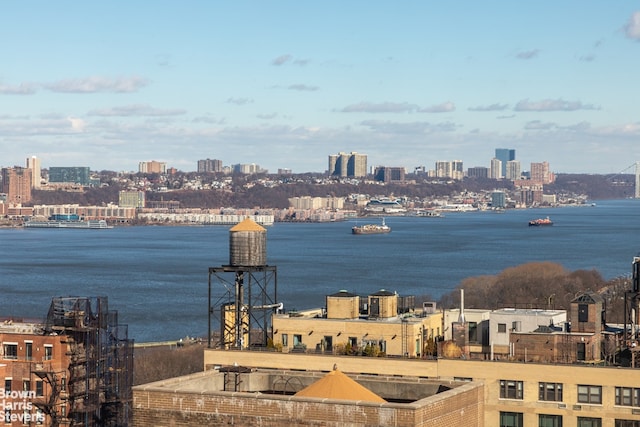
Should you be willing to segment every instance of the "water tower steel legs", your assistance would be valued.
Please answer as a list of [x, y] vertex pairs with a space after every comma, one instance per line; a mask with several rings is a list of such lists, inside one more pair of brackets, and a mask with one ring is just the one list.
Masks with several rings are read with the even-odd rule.
[[[209, 267], [208, 348], [217, 347], [239, 349], [246, 349], [253, 345], [266, 346], [270, 336], [271, 314], [281, 305], [277, 303], [277, 270], [275, 266], [221, 266], [223, 267]], [[220, 326], [220, 339], [214, 339], [212, 325], [217, 321]], [[233, 281], [229, 278], [233, 273]]]

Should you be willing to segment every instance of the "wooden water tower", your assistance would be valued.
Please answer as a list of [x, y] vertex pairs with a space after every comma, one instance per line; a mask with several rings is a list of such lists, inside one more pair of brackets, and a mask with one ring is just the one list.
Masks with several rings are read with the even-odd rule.
[[[266, 346], [270, 335], [271, 313], [283, 306], [277, 302], [277, 267], [267, 265], [266, 244], [266, 229], [249, 218], [247, 218], [230, 229], [229, 238], [229, 264], [218, 267], [209, 267], [209, 310], [208, 348], [245, 349], [255, 346]], [[212, 324], [219, 321], [219, 334], [214, 337]]]

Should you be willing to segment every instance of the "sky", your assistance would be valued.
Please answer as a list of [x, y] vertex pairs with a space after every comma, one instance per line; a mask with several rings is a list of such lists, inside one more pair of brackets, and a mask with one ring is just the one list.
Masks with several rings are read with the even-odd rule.
[[464, 167], [489, 166], [496, 148], [513, 148], [525, 171], [532, 162], [548, 161], [555, 173], [631, 173], [640, 156], [640, 2], [636, 1], [412, 1], [260, 1], [158, 0], [85, 2], [24, 0], [3, 3], [0, 30], [0, 167], [25, 166], [26, 157], [37, 156], [43, 166], [87, 166], [94, 170], [137, 171], [139, 162], [156, 160], [182, 171], [196, 171], [198, 159], [220, 159], [224, 165], [255, 163], [275, 174], [282, 167], [297, 173], [327, 171], [329, 154], [356, 152], [368, 155], [368, 165], [433, 169], [436, 161], [463, 160]]

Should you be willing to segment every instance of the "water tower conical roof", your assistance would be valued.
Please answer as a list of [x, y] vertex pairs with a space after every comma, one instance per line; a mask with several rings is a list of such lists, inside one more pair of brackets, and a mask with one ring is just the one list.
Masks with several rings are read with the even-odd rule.
[[247, 231], [266, 231], [266, 229], [248, 217], [230, 229], [230, 231], [236, 232]]

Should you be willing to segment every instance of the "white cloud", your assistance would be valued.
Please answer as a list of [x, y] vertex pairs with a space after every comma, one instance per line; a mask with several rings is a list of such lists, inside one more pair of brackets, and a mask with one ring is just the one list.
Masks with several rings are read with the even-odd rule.
[[625, 27], [626, 36], [631, 39], [640, 40], [640, 11], [633, 13], [629, 21]]
[[227, 103], [238, 105], [246, 105], [254, 102], [252, 99], [248, 98], [229, 98], [226, 100], [226, 104]]
[[22, 83], [18, 85], [6, 85], [0, 84], [0, 94], [9, 95], [30, 95], [36, 93], [37, 85], [30, 83]]
[[288, 87], [288, 89], [292, 90], [303, 91], [317, 91], [319, 88], [317, 86], [313, 86], [302, 84], [293, 84]]
[[158, 109], [145, 104], [135, 104], [126, 106], [114, 107], [106, 109], [99, 109], [90, 111], [88, 114], [92, 116], [101, 116], [105, 117], [116, 116], [151, 116], [153, 117], [183, 115], [187, 112], [182, 109]]
[[83, 119], [72, 117], [68, 117], [67, 119], [70, 123], [71, 124], [71, 128], [75, 131], [80, 132], [84, 131], [85, 123]]
[[494, 103], [494, 104], [484, 106], [480, 106], [472, 107], [468, 108], [469, 111], [484, 112], [503, 111], [507, 109], [509, 105], [505, 104], [498, 104]]
[[404, 103], [399, 103], [387, 102], [381, 103], [361, 102], [361, 103], [349, 105], [343, 108], [341, 111], [351, 113], [351, 112], [378, 113], [398, 113], [411, 112], [417, 110], [418, 106], [414, 104]]
[[289, 54], [285, 54], [278, 57], [277, 57], [271, 61], [272, 65], [279, 66], [283, 65], [288, 62], [292, 60], [293, 56]]
[[439, 113], [450, 112], [455, 111], [455, 104], [452, 102], [445, 102], [445, 103], [423, 108], [420, 109], [419, 112], [430, 113]]
[[589, 110], [595, 110], [599, 108], [589, 104], [584, 104], [579, 101], [565, 101], [561, 99], [547, 99], [535, 102], [526, 99], [517, 103], [514, 109], [516, 111], [539, 111], [537, 112], [546, 111], [544, 112], [553, 111], [566, 111]]
[[56, 82], [44, 84], [42, 85], [44, 88], [54, 92], [69, 93], [95, 93], [100, 92], [123, 93], [129, 93], [136, 92], [147, 85], [148, 81], [142, 77], [111, 78], [96, 76], [84, 78], [60, 80]]
[[538, 49], [534, 49], [532, 50], [519, 52], [516, 54], [516, 58], [521, 59], [526, 59], [524, 60], [532, 59], [538, 56], [540, 52], [540, 50]]

